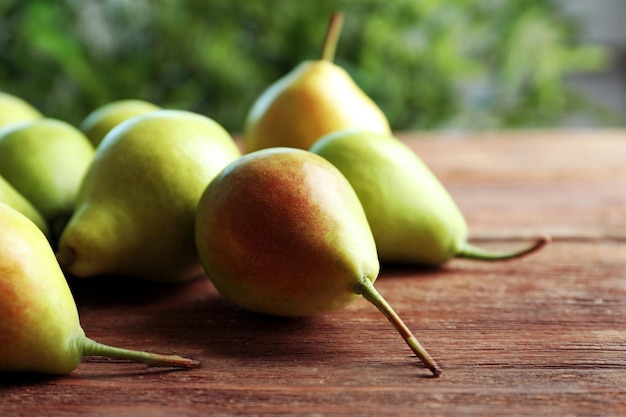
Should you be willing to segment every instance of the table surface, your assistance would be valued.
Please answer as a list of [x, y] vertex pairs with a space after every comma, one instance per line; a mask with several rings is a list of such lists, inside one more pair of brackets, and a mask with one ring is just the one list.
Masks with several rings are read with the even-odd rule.
[[553, 241], [540, 251], [525, 258], [493, 263], [455, 259], [438, 269], [384, 265], [376, 286], [444, 369], [441, 378], [431, 378], [383, 316], [364, 299], [338, 311], [306, 319], [281, 319], [257, 316], [238, 310], [222, 299], [205, 276], [181, 285], [168, 286], [109, 277], [71, 282], [86, 334], [99, 341], [124, 347], [190, 356], [201, 361], [201, 368], [186, 370], [154, 368], [119, 360], [88, 358], [73, 372], [62, 377], [0, 373], [0, 415], [94, 416], [279, 415], [338, 416], [487, 416], [504, 415], [537, 416], [626, 416], [626, 147], [626, 130], [594, 130], [586, 131], [529, 131], [506, 133], [403, 133], [398, 135], [427, 163], [448, 189], [467, 219], [471, 242], [494, 249], [511, 249], [525, 246], [539, 235], [550, 234]]

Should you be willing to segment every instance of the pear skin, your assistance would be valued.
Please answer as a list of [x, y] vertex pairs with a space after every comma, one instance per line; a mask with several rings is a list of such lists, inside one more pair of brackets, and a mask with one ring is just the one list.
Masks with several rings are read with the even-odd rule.
[[341, 14], [337, 14], [332, 17], [321, 59], [302, 62], [290, 72], [266, 89], [254, 103], [245, 121], [244, 134], [244, 144], [246, 152], [272, 147], [288, 147], [308, 149], [314, 141], [323, 135], [336, 130], [353, 127], [383, 133], [391, 133], [388, 120], [376, 103], [364, 93], [345, 70], [332, 62], [338, 36], [343, 18]]
[[0, 91], [0, 128], [13, 124], [37, 119], [43, 117], [40, 111], [25, 100], [12, 94]]
[[0, 203], [0, 274], [0, 344], [0, 370], [57, 374], [68, 373], [75, 369], [86, 355], [105, 356], [135, 360], [161, 366], [196, 367], [199, 362], [177, 356], [153, 354], [107, 346], [88, 338], [81, 327], [75, 302], [47, 239], [36, 225], [21, 213], [4, 203]]
[[518, 251], [502, 253], [489, 251], [475, 247], [467, 243], [467, 225], [461, 212], [452, 197], [434, 174], [411, 149], [393, 136], [351, 129], [331, 133], [321, 138], [311, 147], [310, 151], [325, 158], [340, 170], [355, 190], [363, 206], [375, 239], [381, 262], [412, 263], [436, 267], [455, 257], [462, 257], [487, 260], [499, 260], [519, 257], [534, 252], [546, 244], [549, 238], [541, 238], [531, 246]]
[[307, 151], [291, 148], [271, 148], [250, 153], [229, 164], [207, 187], [199, 203], [196, 224], [196, 245], [207, 275], [224, 297], [240, 307], [256, 313], [291, 317], [310, 316], [339, 309], [353, 303], [361, 294], [387, 317], [414, 352], [435, 375], [439, 375], [441, 371], [396, 313], [372, 285], [380, 272], [375, 244], [362, 207], [354, 191], [338, 170], [322, 158]]
[[66, 219], [72, 213], [77, 192], [84, 175], [93, 158], [94, 150], [92, 145], [78, 129], [63, 121], [49, 118], [41, 118], [32, 121], [11, 125], [0, 131], [0, 174], [19, 192], [32, 203], [50, 224], [60, 219]]
[[44, 218], [30, 202], [24, 197], [1, 176], [0, 177], [0, 201], [14, 208], [34, 222], [46, 236], [49, 236], [49, 228]]
[[59, 261], [66, 272], [77, 277], [92, 277], [100, 275], [123, 275], [157, 281], [172, 282], [188, 280], [202, 273], [194, 242], [194, 222], [198, 201], [206, 186], [225, 165], [240, 155], [239, 150], [229, 134], [212, 119], [192, 112], [173, 110], [158, 110], [126, 120], [109, 132], [97, 149], [95, 157], [86, 175], [77, 197], [76, 208], [61, 236], [57, 253]]
[[80, 129], [95, 147], [97, 147], [109, 131], [122, 122], [136, 116], [160, 109], [160, 107], [152, 103], [143, 100], [135, 99], [125, 99], [111, 102], [97, 108], [87, 115], [80, 124]]

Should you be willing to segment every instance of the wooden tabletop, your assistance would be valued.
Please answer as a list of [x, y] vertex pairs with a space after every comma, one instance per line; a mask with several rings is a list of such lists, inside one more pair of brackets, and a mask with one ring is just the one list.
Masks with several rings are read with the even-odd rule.
[[115, 360], [88, 358], [73, 373], [56, 377], [0, 373], [0, 416], [217, 416], [240, 415], [279, 416], [617, 416], [626, 414], [626, 131], [617, 130], [585, 131], [531, 131], [511, 133], [398, 134], [439, 175], [466, 217], [472, 242], [492, 249], [519, 249], [541, 234], [551, 234], [553, 242], [538, 253], [521, 259], [492, 263], [456, 259], [436, 270], [384, 265], [376, 286], [444, 369], [441, 378], [432, 378], [383, 316], [364, 299], [342, 310], [307, 319], [275, 319], [241, 312], [222, 299], [205, 276], [183, 285], [168, 286], [110, 278], [71, 282], [86, 333], [98, 341], [130, 348], [185, 355], [201, 360], [201, 368], [178, 371]]

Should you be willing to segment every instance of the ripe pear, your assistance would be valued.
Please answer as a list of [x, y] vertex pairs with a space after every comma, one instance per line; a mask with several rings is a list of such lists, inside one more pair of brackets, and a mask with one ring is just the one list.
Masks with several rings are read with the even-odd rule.
[[84, 175], [93, 158], [94, 151], [93, 147], [84, 135], [78, 129], [63, 121], [50, 118], [41, 118], [32, 121], [12, 125], [0, 130], [0, 174], [19, 192], [33, 204], [51, 226], [57, 222], [64, 222], [72, 212], [77, 192]]
[[322, 158], [304, 150], [277, 147], [250, 153], [229, 164], [207, 187], [199, 203], [196, 221], [196, 245], [207, 275], [224, 297], [240, 307], [253, 312], [272, 315], [294, 317], [315, 315], [345, 307], [363, 295], [389, 319], [414, 352], [436, 376], [441, 371], [400, 318], [372, 285], [380, 272], [374, 241], [361, 205], [351, 186], [338, 170]]
[[69, 373], [80, 364], [84, 356], [93, 355], [135, 360], [158, 366], [195, 367], [199, 365], [197, 361], [172, 355], [162, 355], [123, 349], [101, 344], [87, 337], [80, 325], [78, 312], [72, 295], [47, 239], [36, 225], [23, 215], [6, 204], [0, 203], [0, 270], [2, 274], [0, 283], [0, 370], [57, 374]]
[[0, 91], [0, 128], [16, 123], [32, 120], [42, 117], [42, 113], [38, 110], [28, 102], [21, 98], [5, 92]]
[[9, 183], [0, 175], [0, 202], [4, 203], [17, 210], [35, 223], [46, 236], [49, 236], [49, 231], [48, 226], [44, 218], [30, 202], [23, 196]]
[[363, 206], [377, 246], [379, 259], [383, 262], [413, 263], [430, 266], [438, 266], [455, 257], [485, 260], [499, 260], [519, 257], [537, 250], [547, 242], [549, 238], [541, 238], [531, 246], [518, 251], [502, 253], [488, 251], [467, 243], [467, 223], [452, 197], [434, 174], [410, 148], [393, 136], [350, 129], [331, 133], [321, 138], [311, 147], [310, 151], [323, 157], [339, 169], [355, 190]]
[[244, 131], [244, 144], [246, 153], [265, 148], [281, 146], [308, 149], [317, 138], [332, 131], [352, 127], [384, 133], [390, 133], [389, 122], [381, 110], [359, 87], [345, 70], [332, 62], [344, 15], [338, 13], [333, 15], [325, 41], [321, 59], [302, 62], [290, 72], [266, 89], [253, 105], [247, 116]]
[[227, 131], [210, 118], [191, 112], [176, 110], [158, 110], [126, 120], [109, 132], [96, 151], [95, 157], [86, 175], [77, 198], [76, 209], [61, 236], [57, 253], [59, 261], [66, 272], [77, 277], [90, 277], [109, 274], [122, 275], [167, 282], [188, 280], [202, 273], [194, 242], [194, 222], [198, 201], [206, 186], [223, 167], [240, 155], [239, 149]]
[[122, 122], [132, 117], [160, 109], [160, 107], [152, 103], [143, 100], [133, 99], [125, 99], [111, 102], [95, 109], [84, 118], [79, 127], [96, 148], [110, 130]]

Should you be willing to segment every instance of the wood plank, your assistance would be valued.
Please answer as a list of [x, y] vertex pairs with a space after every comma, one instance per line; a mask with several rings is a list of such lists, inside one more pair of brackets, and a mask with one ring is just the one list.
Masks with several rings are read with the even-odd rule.
[[546, 233], [555, 239], [578, 240], [593, 239], [626, 240], [626, 178], [615, 178], [597, 183], [572, 182], [523, 184], [445, 183], [448, 189], [465, 217], [468, 224], [470, 237], [476, 239], [502, 239], [529, 238]]
[[521, 182], [525, 184], [536, 182], [580, 181], [585, 182], [611, 179], [617, 177], [626, 178], [626, 129], [587, 130], [539, 130], [496, 132], [455, 132], [397, 133], [397, 137], [403, 140], [435, 171], [442, 181], [464, 182], [477, 181], [493, 183], [508, 183]]
[[626, 240], [626, 130], [607, 129], [590, 131], [527, 131], [503, 132], [398, 134], [428, 165], [448, 189], [466, 217], [472, 238], [479, 239], [529, 238], [545, 233], [556, 239], [606, 239]]

